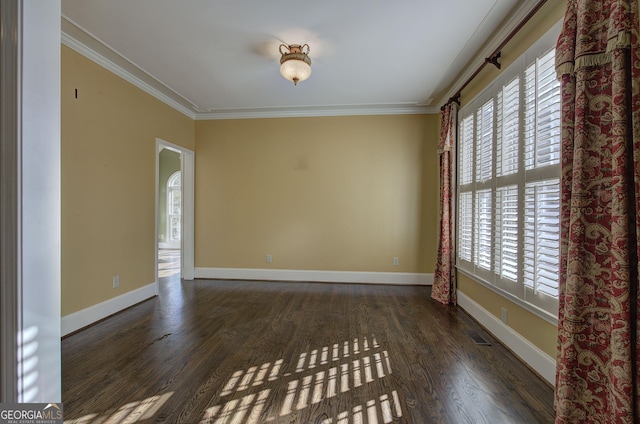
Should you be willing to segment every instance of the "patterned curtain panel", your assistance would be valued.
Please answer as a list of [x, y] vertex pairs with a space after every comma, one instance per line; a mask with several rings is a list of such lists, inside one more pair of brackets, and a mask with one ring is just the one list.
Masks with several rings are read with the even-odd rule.
[[456, 133], [457, 107], [456, 103], [450, 103], [444, 107], [441, 113], [440, 135], [438, 149], [440, 157], [440, 220], [437, 259], [431, 297], [445, 304], [456, 304], [455, 257], [453, 226], [454, 222], [453, 213], [453, 204], [454, 194], [453, 190], [454, 180], [453, 171]]
[[558, 328], [559, 332], [555, 399], [556, 423], [640, 423], [639, 407], [638, 292], [638, 272], [640, 208], [640, 55], [638, 43], [639, 21], [637, 0], [568, 0], [563, 29], [557, 44], [556, 65], [562, 88], [562, 140], [561, 265]]

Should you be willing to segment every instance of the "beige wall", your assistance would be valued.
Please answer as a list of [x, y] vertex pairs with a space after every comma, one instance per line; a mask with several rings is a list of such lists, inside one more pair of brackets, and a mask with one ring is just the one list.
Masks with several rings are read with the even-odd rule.
[[[458, 272], [458, 289], [499, 319], [501, 315], [501, 307], [508, 310], [509, 326], [554, 359], [556, 355], [557, 327], [549, 323], [462, 274]], [[512, 40], [502, 51], [502, 69], [505, 69], [555, 24], [562, 19], [566, 5], [566, 0], [548, 2]], [[489, 65], [483, 71], [462, 94], [462, 106], [480, 92], [499, 75], [500, 71]]]
[[[61, 118], [62, 215], [62, 315], [64, 316], [104, 301], [155, 281], [154, 237], [155, 189], [155, 145], [157, 137], [191, 149], [194, 147], [194, 124], [192, 120], [70, 49], [62, 45]], [[112, 288], [112, 277], [119, 274], [121, 281], [119, 289]]]
[[[260, 268], [314, 270], [392, 272], [432, 272], [435, 261], [438, 190], [437, 148], [437, 116], [405, 115], [401, 116], [372, 116], [196, 121], [196, 247], [195, 267], [214, 268]], [[274, 262], [267, 264], [264, 257], [271, 254]], [[393, 257], [400, 257], [399, 266], [393, 266]]]
[[490, 289], [482, 285], [477, 283], [464, 274], [458, 273], [458, 289], [481, 305], [485, 309], [499, 319], [501, 316], [501, 308], [506, 308], [508, 315], [508, 324], [511, 328], [524, 337], [541, 350], [553, 358], [556, 358], [557, 340], [557, 329], [556, 325], [552, 324], [501, 296]]

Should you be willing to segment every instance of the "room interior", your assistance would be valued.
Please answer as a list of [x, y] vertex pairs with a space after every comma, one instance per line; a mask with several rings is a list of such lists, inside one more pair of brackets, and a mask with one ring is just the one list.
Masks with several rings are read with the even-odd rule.
[[[317, 108], [231, 109], [185, 113], [184, 108], [158, 99], [157, 91], [131, 86], [137, 75], [126, 81], [107, 67], [99, 42], [83, 33], [68, 15], [89, 13], [73, 2], [62, 4], [69, 9], [62, 23], [62, 311], [63, 333], [76, 330], [97, 317], [90, 315], [96, 308], [123, 301], [132, 305], [155, 292], [155, 260], [153, 216], [155, 212], [153, 143], [159, 138], [195, 152], [195, 276], [211, 278], [244, 278], [258, 274], [261, 278], [310, 280], [374, 278], [391, 283], [430, 284], [436, 259], [438, 179], [437, 139], [439, 107], [474, 64], [472, 59], [456, 79], [435, 94], [430, 105], [415, 105], [407, 112], [394, 105], [371, 107], [369, 114], [337, 108], [331, 116], [295, 116], [330, 114]], [[557, 334], [554, 324], [524, 309], [464, 275], [459, 275], [460, 304], [552, 383]], [[563, 17], [563, 2], [550, 2], [542, 7], [502, 50], [503, 68]], [[285, 98], [295, 95], [298, 102], [310, 102], [304, 90], [322, 82], [323, 59], [320, 55], [311, 77], [294, 87], [278, 74], [278, 61], [269, 60], [272, 79]], [[463, 101], [470, 99], [500, 72], [487, 66], [463, 92]], [[512, 26], [530, 5], [519, 4], [503, 19]], [[507, 29], [497, 26], [493, 29], [494, 45]], [[500, 321], [501, 307], [509, 310], [508, 326]], [[114, 275], [120, 276], [120, 288], [114, 289], [111, 283]], [[114, 61], [108, 61], [123, 74], [127, 68]]]
[[[258, 40], [247, 66], [259, 63], [266, 80], [244, 79], [245, 88], [218, 79], [216, 87], [223, 102], [237, 93], [268, 93], [281, 100], [267, 105], [261, 95], [253, 106], [235, 102], [208, 105], [207, 93], [177, 91], [163, 84], [159, 74], [109, 48], [118, 42], [84, 32], [81, 17], [92, 10], [81, 2], [62, 1], [60, 61], [61, 288], [62, 337], [157, 294], [156, 145], [159, 139], [194, 153], [193, 271], [196, 278], [247, 278], [358, 282], [424, 285], [432, 283], [437, 245], [438, 156], [439, 109], [485, 57], [535, 6], [515, 1], [482, 1], [485, 12], [499, 10], [491, 26], [478, 27], [468, 35], [464, 47], [442, 63], [437, 79], [412, 102], [370, 98], [356, 104], [313, 100], [323, 91], [323, 64], [331, 61], [331, 52], [348, 47], [323, 41], [323, 35], [305, 34], [306, 39], [286, 42], [309, 42], [313, 61], [311, 77], [295, 86], [278, 75], [278, 58], [261, 56], [277, 37], [269, 35]], [[459, 305], [547, 381], [553, 384], [557, 336], [555, 322], [526, 310], [478, 282], [459, 273]], [[501, 64], [505, 68], [562, 18], [566, 2], [546, 2], [502, 49]], [[501, 71], [488, 65], [462, 93], [462, 103], [481, 92]], [[386, 92], [413, 93], [412, 79], [400, 78], [386, 88]], [[404, 27], [402, 22], [389, 22], [387, 37], [402, 45], [394, 31]], [[171, 69], [166, 77], [181, 78], [188, 82], [190, 76]], [[233, 49], [225, 55], [209, 61], [233, 62]], [[358, 78], [344, 78], [346, 93]], [[412, 58], [425, 49], [418, 45], [410, 48]], [[202, 73], [206, 64], [192, 63], [193, 71]], [[502, 308], [508, 309], [508, 324], [500, 320]], [[419, 41], [431, 46], [438, 44], [433, 38]], [[142, 21], [154, 23], [153, 12]], [[119, 287], [113, 287], [114, 275], [119, 277]], [[216, 75], [205, 74], [204, 79], [217, 80]]]

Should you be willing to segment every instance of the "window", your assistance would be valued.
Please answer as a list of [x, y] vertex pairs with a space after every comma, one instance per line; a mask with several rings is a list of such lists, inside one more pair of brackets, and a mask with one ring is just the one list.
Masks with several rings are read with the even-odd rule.
[[168, 242], [179, 242], [181, 237], [181, 208], [182, 204], [181, 195], [181, 172], [176, 170], [169, 178], [167, 184], [167, 238]]
[[555, 75], [553, 46], [557, 33], [545, 36], [480, 95], [461, 110], [459, 116], [458, 167], [458, 201], [457, 265], [459, 270], [552, 322], [557, 315], [559, 260], [560, 168], [560, 87]]

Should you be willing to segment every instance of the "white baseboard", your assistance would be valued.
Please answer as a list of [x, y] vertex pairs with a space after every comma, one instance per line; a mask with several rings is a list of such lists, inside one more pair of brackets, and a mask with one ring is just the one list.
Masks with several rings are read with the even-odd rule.
[[65, 316], [61, 318], [61, 334], [64, 336], [87, 326], [145, 300], [158, 294], [157, 284], [155, 282], [131, 291], [108, 300]]
[[195, 268], [195, 278], [214, 279], [264, 280], [269, 281], [327, 282], [340, 283], [360, 283], [406, 285], [433, 285], [433, 274], [421, 273], [370, 272], [338, 271], [297, 270], [277, 269], [222, 268]]
[[555, 359], [551, 357], [503, 322], [465, 294], [457, 290], [457, 295], [458, 305], [461, 307], [503, 343], [515, 354], [551, 384], [555, 386], [555, 380], [556, 364]]

